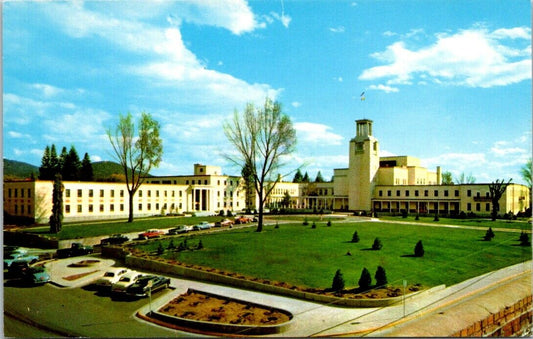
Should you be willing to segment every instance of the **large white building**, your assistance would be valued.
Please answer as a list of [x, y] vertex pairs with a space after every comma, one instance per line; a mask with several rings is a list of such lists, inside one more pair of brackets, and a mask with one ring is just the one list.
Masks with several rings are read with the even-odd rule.
[[[335, 169], [331, 182], [307, 183], [277, 182], [267, 201], [267, 206], [280, 206], [288, 192], [290, 199], [289, 207], [351, 211], [363, 213], [377, 212], [382, 213], [398, 213], [404, 210], [410, 213], [456, 215], [462, 212], [489, 216], [491, 209], [491, 201], [489, 195], [489, 183], [442, 185], [440, 168], [431, 171], [421, 166], [418, 158], [407, 156], [379, 157], [379, 141], [373, 135], [371, 119], [356, 120], [356, 135], [349, 142], [349, 163], [347, 168]], [[133, 208], [135, 217], [185, 212], [214, 214], [222, 210], [240, 211], [245, 209], [245, 198], [244, 181], [240, 176], [223, 175], [220, 167], [195, 164], [193, 175], [149, 177], [139, 189], [133, 200]], [[128, 216], [128, 193], [124, 183], [91, 182], [67, 182], [63, 183], [64, 221], [124, 218]], [[51, 213], [53, 181], [4, 181], [4, 211], [11, 215], [33, 218], [38, 222], [47, 222]], [[509, 184], [499, 202], [500, 214], [524, 212], [530, 203], [530, 193], [528, 187], [520, 184]]]

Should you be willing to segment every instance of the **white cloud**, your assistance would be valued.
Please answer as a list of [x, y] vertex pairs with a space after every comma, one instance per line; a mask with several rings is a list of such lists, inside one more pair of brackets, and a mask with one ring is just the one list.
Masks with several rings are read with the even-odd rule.
[[329, 30], [334, 33], [344, 33], [345, 31], [345, 27], [343, 26], [339, 26], [335, 27], [330, 27]]
[[[406, 41], [398, 41], [388, 46], [385, 51], [371, 54], [370, 56], [386, 64], [364, 70], [358, 78], [364, 80], [387, 79], [387, 85], [397, 84], [408, 85], [419, 79], [425, 82], [431, 81], [442, 84], [472, 87], [483, 87], [504, 86], [531, 78], [531, 67], [530, 46], [516, 47], [517, 43], [528, 44], [530, 37], [530, 29], [520, 28], [500, 29], [491, 32], [484, 28], [474, 28], [460, 31], [451, 35], [444, 33], [435, 34], [436, 40], [433, 44], [416, 49], [408, 48]], [[419, 34], [421, 30], [413, 30], [412, 35]], [[510, 44], [508, 39], [521, 39]]]
[[298, 122], [294, 124], [297, 135], [299, 142], [306, 144], [318, 144], [323, 146], [328, 145], [341, 145], [344, 138], [337, 134], [330, 132], [331, 127], [321, 124], [306, 122]]
[[301, 102], [299, 102], [295, 101], [291, 103], [292, 106], [296, 108], [301, 107], [302, 103], [301, 105]]
[[388, 86], [381, 84], [377, 85], [370, 85], [368, 88], [372, 90], [378, 90], [386, 92], [386, 93], [397, 92], [399, 91], [399, 89], [395, 87]]

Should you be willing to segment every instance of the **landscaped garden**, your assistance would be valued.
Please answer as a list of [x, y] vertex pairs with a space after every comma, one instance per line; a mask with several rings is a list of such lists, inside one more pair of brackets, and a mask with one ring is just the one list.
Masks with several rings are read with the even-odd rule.
[[[491, 241], [484, 240], [485, 230], [427, 227], [396, 223], [368, 222], [341, 223], [333, 221], [330, 227], [324, 222], [314, 221], [305, 226], [300, 223], [267, 226], [263, 232], [257, 233], [254, 228], [237, 229], [209, 234], [191, 234], [185, 237], [169, 238], [137, 245], [137, 249], [165, 258], [189, 264], [213, 268], [227, 272], [235, 272], [243, 276], [281, 282], [306, 288], [327, 289], [332, 287], [333, 277], [338, 269], [342, 272], [346, 290], [358, 287], [363, 269], [367, 268], [372, 280], [371, 285], [376, 285], [375, 276], [378, 266], [383, 267], [389, 285], [400, 287], [403, 280], [407, 280], [409, 285], [420, 284], [423, 288], [442, 284], [451, 285], [488, 272], [531, 259], [531, 246], [520, 246], [520, 233], [496, 232]], [[420, 240], [423, 244], [424, 254], [420, 257], [415, 256], [415, 246]], [[382, 246], [379, 250], [371, 249], [377, 238]], [[496, 224], [489, 221], [486, 226], [498, 228]], [[359, 242], [351, 242], [356, 231]]]

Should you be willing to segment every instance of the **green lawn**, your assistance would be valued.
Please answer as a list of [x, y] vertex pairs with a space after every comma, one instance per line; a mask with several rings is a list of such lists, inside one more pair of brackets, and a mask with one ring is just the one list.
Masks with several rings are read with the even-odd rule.
[[435, 224], [441, 224], [465, 226], [472, 226], [485, 227], [488, 229], [489, 227], [496, 228], [511, 228], [516, 229], [531, 230], [531, 223], [525, 219], [519, 220], [510, 220], [498, 219], [494, 221], [483, 218], [469, 218], [465, 219], [449, 218], [439, 218], [439, 221], [434, 221], [434, 216], [428, 217], [420, 217], [419, 220], [415, 220], [415, 216], [410, 215], [406, 218], [402, 218], [401, 216], [380, 216], [380, 219], [403, 222], [415, 222]]
[[[368, 268], [375, 284], [374, 275], [378, 265], [384, 266], [390, 284], [400, 286], [404, 278], [411, 284], [419, 283], [425, 286], [450, 285], [487, 272], [531, 259], [531, 247], [519, 247], [519, 233], [495, 232], [496, 236], [491, 242], [481, 241], [486, 231], [428, 227], [374, 222], [346, 223], [333, 223], [333, 227], [327, 227], [323, 221], [314, 229], [309, 226], [281, 224], [279, 230], [270, 225], [261, 233], [254, 232], [255, 228], [238, 229], [210, 234], [193, 234], [188, 237], [188, 245], [196, 245], [201, 238], [204, 250], [178, 252], [166, 251], [164, 256], [185, 262], [240, 273], [244, 275], [315, 288], [329, 288], [336, 270], [340, 268], [344, 276], [347, 288], [356, 287], [363, 267]], [[412, 257], [417, 240], [422, 240], [426, 252], [423, 258]], [[376, 236], [382, 240], [383, 248], [378, 251], [369, 250]], [[155, 251], [160, 241], [156, 241], [139, 247], [147, 251]], [[350, 243], [354, 230], [359, 233], [360, 243]], [[184, 239], [176, 236], [173, 240], [176, 246]], [[167, 247], [170, 239], [163, 239], [163, 247]], [[346, 255], [347, 251], [351, 252], [351, 256]]]

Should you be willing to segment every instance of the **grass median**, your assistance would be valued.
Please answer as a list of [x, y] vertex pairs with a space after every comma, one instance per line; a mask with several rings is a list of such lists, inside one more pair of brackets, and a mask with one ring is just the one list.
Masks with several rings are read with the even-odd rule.
[[[531, 259], [531, 247], [519, 247], [519, 233], [499, 231], [492, 241], [483, 241], [484, 230], [446, 228], [376, 222], [334, 223], [329, 228], [325, 222], [316, 222], [316, 228], [300, 224], [281, 224], [279, 228], [268, 226], [262, 233], [257, 233], [254, 228], [240, 229], [208, 234], [195, 233], [187, 236], [189, 248], [193, 248], [201, 240], [204, 249], [179, 251], [165, 250], [163, 257], [201, 266], [210, 267], [268, 280], [284, 282], [304, 287], [319, 288], [330, 288], [335, 271], [341, 268], [347, 288], [357, 287], [359, 278], [364, 267], [369, 270], [375, 283], [374, 275], [378, 266], [385, 268], [389, 284], [395, 286], [401, 286], [404, 279], [410, 284], [420, 284], [427, 287], [443, 284], [451, 285], [485, 273]], [[177, 247], [184, 237], [164, 239], [137, 246], [142, 250], [155, 253], [160, 244], [167, 250], [170, 240]], [[414, 247], [421, 239], [426, 253], [423, 257], [414, 257]], [[371, 250], [375, 238], [379, 238], [384, 246], [381, 250]], [[358, 243], [351, 243], [352, 235], [357, 230], [360, 239]]]

